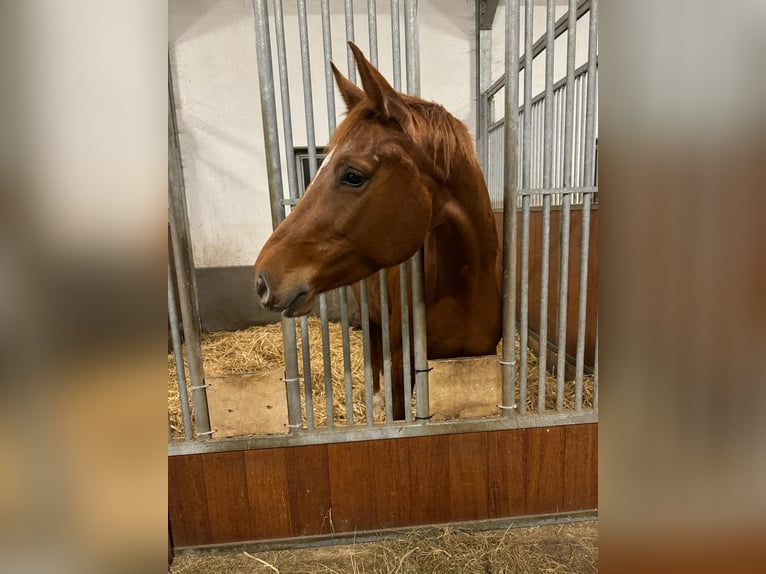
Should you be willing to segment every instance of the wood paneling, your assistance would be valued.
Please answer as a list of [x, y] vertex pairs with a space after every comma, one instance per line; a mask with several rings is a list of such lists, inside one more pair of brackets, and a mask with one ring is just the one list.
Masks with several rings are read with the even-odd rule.
[[318, 445], [314, 446], [296, 447], [287, 449], [288, 485], [291, 508], [295, 510], [290, 513], [294, 536], [317, 534], [325, 534], [331, 532], [330, 519], [330, 510], [331, 506], [328, 463], [327, 454], [327, 445]]
[[202, 464], [210, 526], [210, 534], [214, 539], [227, 540], [241, 540], [251, 532], [250, 523], [250, 509], [248, 497], [244, 457], [242, 452], [226, 452], [224, 453], [213, 453], [204, 456]]
[[168, 462], [168, 494], [169, 514], [174, 544], [179, 545], [189, 545], [204, 544], [213, 539], [210, 532], [206, 497], [206, 492], [202, 468], [203, 455], [187, 455], [189, 456], [169, 457]]
[[288, 537], [292, 535], [290, 499], [287, 476], [287, 449], [283, 448], [247, 451], [244, 453], [247, 485], [249, 499], [251, 528], [256, 538], [263, 539]]
[[171, 457], [169, 461], [169, 514], [174, 544], [184, 546], [282, 538], [492, 518], [511, 517], [597, 508], [597, 425], [591, 424], [343, 443], [336, 444]]
[[489, 518], [497, 518], [511, 516], [520, 516], [526, 514], [526, 497], [527, 447], [527, 431], [522, 432], [494, 432], [488, 433], [487, 453], [488, 469]]
[[[579, 300], [580, 268], [582, 233], [582, 209], [574, 206], [570, 212], [570, 224], [568, 270], [567, 278], [566, 353], [574, 358], [576, 349]], [[598, 206], [591, 208], [590, 220], [585, 340], [585, 364], [592, 367], [594, 360], [598, 291]], [[529, 305], [529, 329], [539, 334], [540, 318], [542, 252], [542, 209], [530, 210], [529, 228], [530, 232], [529, 277], [528, 291]], [[561, 242], [561, 208], [553, 208], [551, 212], [547, 319], [549, 344], [557, 345], [558, 300]], [[519, 237], [517, 247], [517, 276], [520, 281], [522, 219], [520, 211], [517, 221]], [[501, 245], [503, 230], [502, 213], [495, 213], [496, 222]], [[517, 313], [520, 313], [520, 287], [517, 285]]]
[[369, 465], [368, 442], [356, 442], [354, 443], [341, 443], [328, 445], [328, 464], [333, 526], [337, 531], [347, 531], [364, 530], [372, 528], [371, 491], [376, 485], [368, 480], [358, 480], [369, 475]]
[[565, 427], [561, 426], [527, 429], [527, 464], [525, 510], [527, 514], [536, 514], [563, 511], [564, 456], [565, 446]]

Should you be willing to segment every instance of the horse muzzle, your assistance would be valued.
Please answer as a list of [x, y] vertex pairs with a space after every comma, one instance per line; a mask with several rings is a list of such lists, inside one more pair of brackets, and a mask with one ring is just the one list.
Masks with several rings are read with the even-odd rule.
[[287, 317], [294, 317], [308, 314], [312, 310], [314, 297], [305, 283], [301, 283], [288, 289], [278, 289], [273, 279], [267, 271], [256, 271], [255, 282], [256, 293], [263, 307], [270, 310], [280, 312]]

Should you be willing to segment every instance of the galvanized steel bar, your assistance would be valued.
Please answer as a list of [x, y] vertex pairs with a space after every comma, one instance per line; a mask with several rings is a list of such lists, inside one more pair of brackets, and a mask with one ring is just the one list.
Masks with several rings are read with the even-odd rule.
[[399, 265], [400, 275], [401, 313], [402, 329], [401, 327], [402, 355], [403, 362], [402, 367], [403, 372], [404, 394], [405, 420], [412, 423], [412, 389], [410, 323], [409, 302], [408, 292], [409, 288], [407, 265], [406, 262]]
[[[277, 48], [277, 55], [282, 111], [282, 118], [284, 141], [284, 150], [287, 161], [286, 169], [287, 173], [289, 196], [294, 199], [298, 199], [301, 193], [298, 187], [296, 163], [290, 159], [294, 158], [294, 145], [289, 87], [284, 26], [283, 6], [281, 0], [274, 0], [275, 14], [275, 32]], [[286, 214], [282, 213], [282, 220]]]
[[304, 392], [304, 396], [307, 425], [309, 431], [314, 430], [315, 426], [315, 420], [313, 402], [313, 395], [312, 372], [310, 350], [310, 336], [307, 318], [303, 315], [300, 320], [302, 360], [303, 366]]
[[[346, 40], [354, 42], [354, 17], [353, 0], [345, 0], [344, 5]], [[354, 57], [351, 49], [347, 47], [346, 51], [347, 53], [348, 77], [352, 82], [356, 82], [356, 70]]]
[[365, 388], [365, 400], [367, 425], [372, 426], [374, 422], [373, 381], [373, 377], [371, 359], [371, 347], [367, 283], [366, 279], [362, 279], [359, 284], [360, 295], [359, 300], [362, 327], [363, 339], [364, 378]]
[[391, 12], [392, 47], [393, 75], [393, 86], [396, 91], [401, 91], [401, 51], [400, 28], [400, 21], [399, 0], [391, 0], [390, 4]]
[[596, 331], [596, 335], [594, 355], [594, 362], [593, 385], [593, 410], [598, 411], [599, 406], [598, 402], [599, 392], [599, 347], [598, 324], [597, 322]]
[[[527, 390], [527, 378], [528, 312], [529, 258], [529, 231], [530, 203], [529, 195], [524, 195], [522, 199], [522, 228], [521, 261], [520, 308], [519, 402], [518, 409], [519, 414], [526, 414]], [[532, 54], [533, 14], [534, 10], [532, 0], [525, 0], [525, 67], [523, 133], [522, 154], [522, 186], [526, 188], [531, 187], [533, 110], [531, 102], [532, 98]]]
[[321, 333], [323, 353], [324, 378], [327, 420], [327, 424], [328, 428], [333, 428], [334, 424], [333, 415], [333, 395], [332, 372], [330, 353], [330, 340], [328, 324], [328, 307], [325, 294], [320, 295], [320, 311]]
[[369, 59], [373, 66], [377, 68], [378, 66], [378, 54], [377, 31], [376, 8], [376, 0], [367, 0], [368, 12], [368, 24], [369, 46]]
[[386, 423], [393, 423], [393, 407], [391, 362], [390, 335], [389, 304], [387, 286], [387, 269], [381, 269], [379, 273], [381, 323], [383, 363], [383, 375]]
[[344, 377], [346, 404], [346, 417], [347, 425], [351, 427], [354, 423], [353, 408], [353, 383], [351, 367], [348, 307], [347, 287], [339, 287], [341, 315], [342, 342], [342, 346], [344, 361]]
[[[424, 273], [424, 256], [422, 246], [411, 260], [413, 324], [413, 332], [416, 396], [416, 420], [427, 421], [430, 415], [428, 384], [428, 371], [425, 298], [424, 289], [425, 278]], [[418, 0], [404, 0], [405, 22], [406, 89], [409, 95], [420, 96], [420, 71], [419, 48], [418, 13]]]
[[331, 22], [329, 4], [329, 0], [321, 0], [321, 13], [323, 44], [326, 98], [329, 132], [331, 134], [335, 131], [336, 127], [335, 93], [334, 90], [334, 79], [331, 66], [332, 56], [332, 45]]
[[[515, 392], [516, 269], [517, 221], [517, 194], [518, 182], [516, 169], [518, 164], [518, 81], [519, 23], [519, 0], [508, 0], [506, 5], [505, 34], [506, 38], [505, 51], [505, 74], [507, 79], [505, 99], [504, 150], [504, 173], [503, 178], [504, 200], [503, 275], [503, 322], [502, 397], [504, 406], [509, 407], [514, 404]], [[502, 410], [507, 417], [515, 414], [512, 408], [506, 408]]]
[[[557, 392], [556, 405], [559, 412], [563, 411], [564, 405], [565, 372], [566, 362], [566, 342], [569, 254], [570, 214], [571, 194], [565, 193], [562, 198], [559, 287], [558, 315], [557, 364]], [[574, 80], [576, 37], [576, 0], [569, 0], [569, 5], [567, 39], [567, 77], [563, 169], [563, 187], [572, 187], [574, 116]]]
[[[541, 265], [541, 280], [538, 365], [538, 400], [537, 411], [542, 414], [545, 410], [547, 371], [548, 328], [548, 301], [549, 281], [551, 200], [550, 195], [543, 195]], [[554, 48], [555, 4], [554, 0], [547, 0], [546, 7], [546, 60], [544, 108], [543, 188], [548, 189], [552, 187], [554, 123], [554, 89], [553, 85], [554, 59]]]
[[183, 358], [181, 338], [179, 328], [179, 319], [177, 315], [175, 293], [173, 287], [171, 263], [168, 260], [168, 309], [171, 334], [172, 347], [175, 365], [183, 425], [184, 436], [186, 440], [192, 440], [192, 425], [189, 400], [186, 384], [185, 366]]
[[[588, 273], [591, 194], [587, 193], [583, 197], [582, 220], [582, 236], [580, 260], [580, 283], [578, 317], [578, 329], [576, 355], [576, 369], [575, 408], [578, 412], [582, 410], [582, 403], [584, 364]], [[598, 13], [598, 0], [592, 0], [591, 4], [589, 28], [589, 66], [587, 88], [585, 127], [584, 175], [583, 182], [585, 186], [592, 186], [594, 182], [595, 142], [596, 56]]]
[[307, 144], [309, 159], [309, 168], [310, 178], [313, 179], [317, 170], [317, 160], [315, 130], [313, 106], [313, 95], [309, 45], [306, 10], [306, 4], [305, 0], [298, 0], [298, 17], [302, 75], [307, 138]]
[[[172, 144], [168, 146], [168, 218], [170, 226], [182, 322], [189, 366], [189, 377], [191, 382], [192, 400], [194, 404], [194, 419], [197, 438], [207, 438], [211, 434], [200, 342], [200, 327], [195, 302], [193, 255], [188, 237], [184, 237], [182, 220], [185, 216], [185, 191], [180, 151], [176, 145]], [[169, 82], [169, 97], [168, 120], [169, 134], [175, 129], [174, 106], [172, 88]]]
[[[274, 229], [284, 219], [285, 213], [281, 164], [279, 153], [279, 142], [274, 84], [268, 14], [265, 0], [253, 0], [253, 4], [260, 98], [263, 120], [264, 142], [267, 170], [267, 176], [271, 206], [272, 224]], [[294, 319], [282, 318], [283, 344], [285, 356], [285, 378], [288, 409], [288, 424], [291, 432], [297, 432], [301, 429], [300, 388], [298, 370]], [[283, 120], [285, 108], [283, 100]]]

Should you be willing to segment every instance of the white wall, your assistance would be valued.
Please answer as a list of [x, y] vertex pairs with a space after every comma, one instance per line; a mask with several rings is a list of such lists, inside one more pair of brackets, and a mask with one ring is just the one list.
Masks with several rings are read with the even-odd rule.
[[[250, 0], [169, 0], [169, 41], [193, 248], [197, 267], [251, 265], [271, 231], [256, 58], [254, 24]], [[443, 105], [475, 132], [474, 0], [420, 0], [421, 97]], [[286, 0], [285, 5], [285, 26], [293, 129], [295, 146], [305, 146], [307, 142], [296, 8], [296, 3]], [[319, 1], [307, 1], [316, 139], [320, 147], [329, 137], [325, 95], [324, 68]], [[390, 2], [378, 0], [379, 68], [392, 83]], [[348, 73], [342, 0], [331, 0], [333, 47], [333, 60], [344, 73]], [[493, 36], [493, 79], [502, 73], [504, 46], [504, 10], [498, 7]], [[355, 40], [369, 56], [366, 3], [359, 0], [355, 4]], [[544, 6], [535, 10], [535, 34], [544, 30]], [[336, 94], [336, 115], [341, 122], [344, 106]], [[272, 51], [276, 57], [275, 29], [272, 13]], [[278, 116], [281, 130], [281, 103], [277, 88]], [[537, 94], [539, 81], [536, 62], [534, 77]], [[402, 59], [404, 55], [404, 30], [402, 22]], [[287, 162], [282, 148], [283, 171]], [[578, 64], [585, 59], [579, 54]]]

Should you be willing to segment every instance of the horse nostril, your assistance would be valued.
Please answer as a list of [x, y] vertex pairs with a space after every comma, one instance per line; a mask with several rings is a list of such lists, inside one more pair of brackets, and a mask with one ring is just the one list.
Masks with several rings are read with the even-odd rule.
[[263, 303], [265, 303], [268, 301], [269, 291], [269, 287], [267, 282], [263, 274], [259, 273], [256, 280], [256, 290], [257, 294]]

